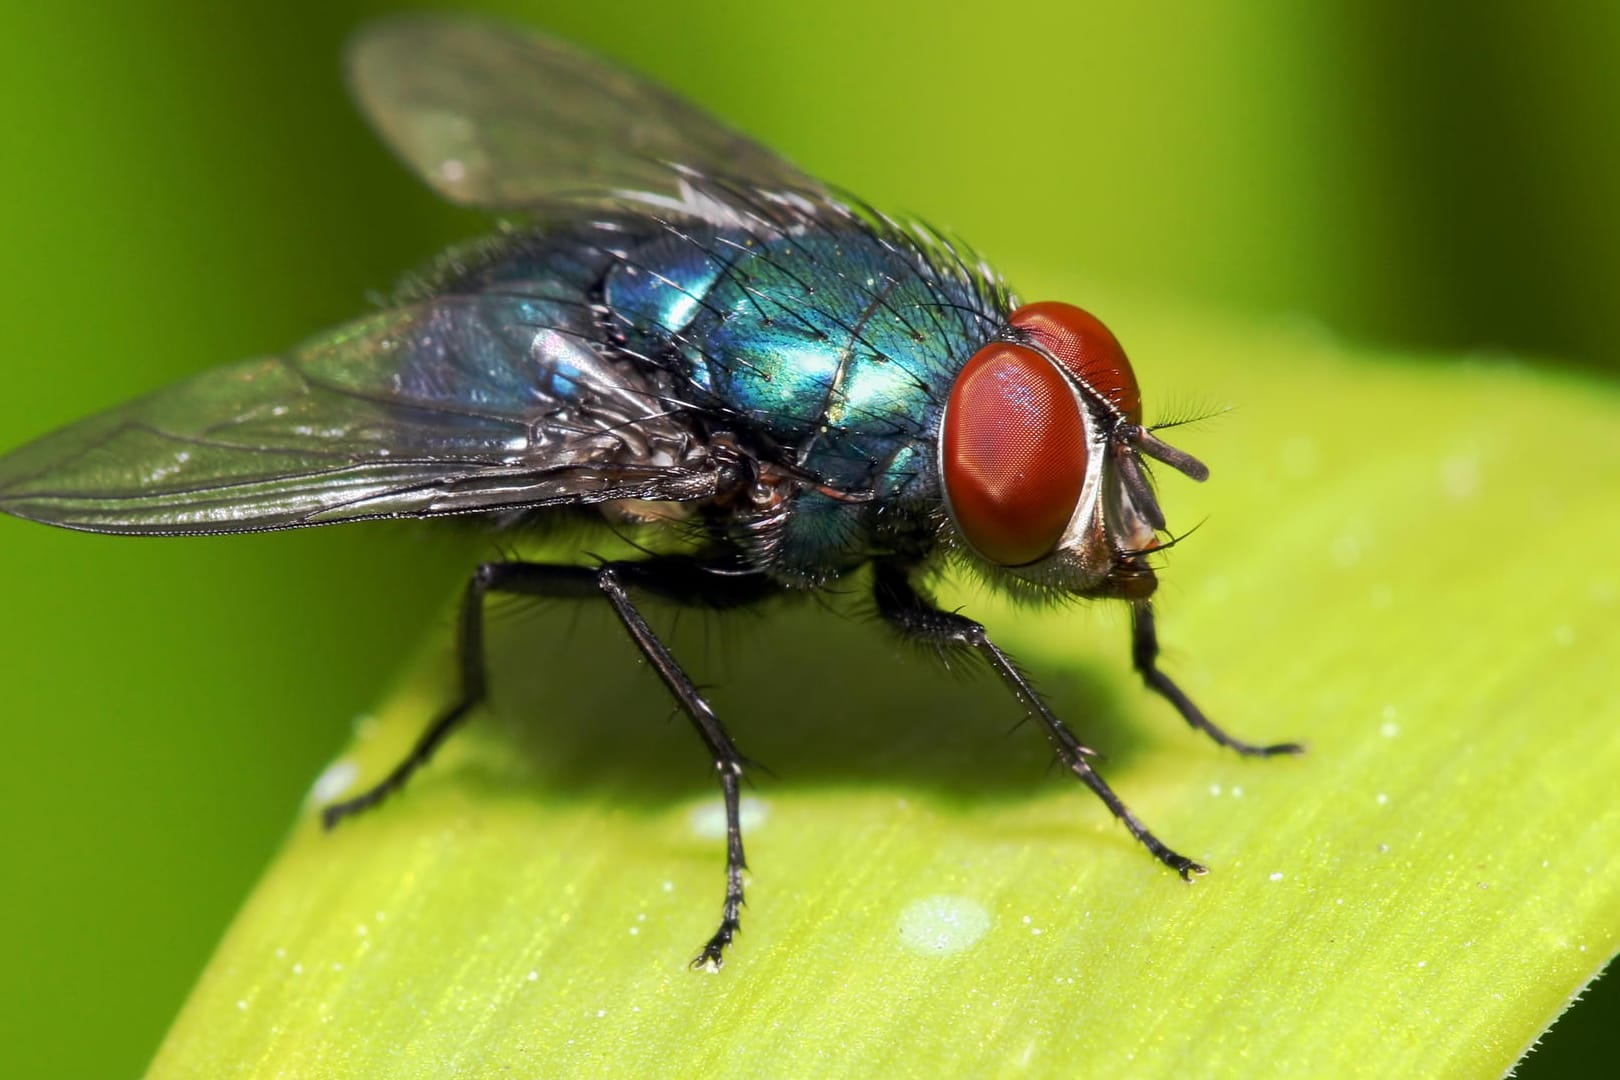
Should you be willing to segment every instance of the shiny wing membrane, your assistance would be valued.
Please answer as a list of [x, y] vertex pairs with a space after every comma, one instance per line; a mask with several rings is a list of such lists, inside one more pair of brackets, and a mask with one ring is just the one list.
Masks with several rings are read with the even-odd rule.
[[[354, 322], [290, 354], [221, 368], [59, 431], [0, 459], [0, 511], [71, 528], [116, 533], [187, 534], [277, 529], [372, 517], [422, 516], [620, 499], [697, 500], [713, 493], [715, 477], [649, 373], [606, 357], [586, 341], [577, 304], [504, 294], [436, 297]], [[456, 202], [491, 209], [580, 216], [599, 203], [724, 215], [727, 208], [692, 197], [691, 175], [723, 176], [748, 186], [821, 195], [825, 189], [781, 159], [661, 88], [560, 42], [487, 22], [439, 16], [402, 16], [373, 24], [354, 38], [348, 60], [354, 93], [373, 124], [398, 154], [435, 189]]]
[[535, 211], [551, 203], [626, 191], [676, 198], [684, 194], [679, 167], [765, 189], [824, 193], [823, 187], [778, 156], [661, 87], [563, 42], [490, 22], [446, 16], [408, 15], [380, 21], [362, 29], [349, 46], [348, 67], [353, 93], [375, 128], [396, 153], [435, 190], [456, 203], [493, 210]]
[[215, 370], [63, 429], [0, 458], [0, 511], [85, 531], [163, 534], [226, 533], [297, 527], [372, 517], [412, 517], [619, 499], [694, 499], [713, 493], [713, 475], [701, 466], [700, 451], [646, 374], [597, 353], [540, 301], [502, 294], [442, 297], [375, 315], [316, 339], [286, 357], [254, 360]]

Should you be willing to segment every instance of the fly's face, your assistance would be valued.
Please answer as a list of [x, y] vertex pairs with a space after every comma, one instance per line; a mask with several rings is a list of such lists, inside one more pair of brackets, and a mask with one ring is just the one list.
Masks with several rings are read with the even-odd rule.
[[1072, 305], [1043, 301], [1014, 310], [1004, 332], [973, 355], [953, 383], [943, 412], [939, 442], [939, 473], [949, 515], [968, 548], [993, 567], [1032, 584], [1087, 596], [1141, 599], [1151, 594], [1157, 582], [1145, 559], [1166, 524], [1140, 459], [1146, 454], [1199, 481], [1208, 470], [1194, 458], [1163, 443], [1141, 425], [1141, 394], [1131, 365], [1113, 334], [1097, 318]]

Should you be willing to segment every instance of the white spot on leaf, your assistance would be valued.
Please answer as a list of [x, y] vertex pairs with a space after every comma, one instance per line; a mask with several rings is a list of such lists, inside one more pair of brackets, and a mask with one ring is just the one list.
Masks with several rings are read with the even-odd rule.
[[336, 801], [351, 788], [358, 774], [358, 766], [351, 760], [344, 758], [334, 762], [316, 778], [310, 792], [309, 801], [319, 806]]
[[[705, 839], [724, 839], [726, 835], [726, 820], [723, 800], [717, 798], [695, 807], [690, 815], [690, 826], [695, 835]], [[766, 807], [761, 800], [751, 796], [740, 799], [739, 814], [741, 827], [745, 835], [760, 827], [767, 818]]]
[[1444, 460], [1441, 467], [1441, 481], [1443, 490], [1447, 497], [1455, 501], [1465, 501], [1477, 494], [1480, 486], [1480, 463], [1477, 456], [1469, 455], [1461, 455]]
[[975, 944], [990, 929], [991, 919], [988, 911], [976, 901], [960, 896], [936, 895], [914, 901], [901, 912], [897, 926], [902, 944], [912, 951], [927, 956], [943, 956], [959, 952]]

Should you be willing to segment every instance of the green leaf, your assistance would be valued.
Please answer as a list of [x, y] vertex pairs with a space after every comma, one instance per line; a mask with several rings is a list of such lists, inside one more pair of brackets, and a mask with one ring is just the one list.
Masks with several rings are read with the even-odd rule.
[[[1207, 486], [1161, 477], [1173, 526], [1203, 525], [1168, 555], [1159, 602], [1167, 670], [1229, 730], [1255, 740], [1305, 739], [1301, 760], [1242, 761], [1186, 729], [1129, 671], [1125, 613], [1115, 605], [1036, 611], [1005, 606], [972, 581], [944, 590], [1029, 668], [1084, 740], [1106, 753], [1103, 774], [1162, 838], [1213, 869], [1190, 887], [1154, 863], [1080, 786], [1046, 765], [1045, 742], [991, 678], [954, 678], [874, 624], [803, 603], [756, 618], [678, 619], [674, 643], [746, 751], [762, 762], [745, 827], [752, 874], [743, 934], [718, 976], [685, 966], [717, 920], [723, 874], [715, 791], [699, 745], [606, 615], [551, 606], [493, 621], [495, 700], [400, 797], [328, 835], [310, 806], [221, 946], [157, 1057], [152, 1076], [665, 1075], [669, 1076], [1484, 1075], [1504, 1072], [1616, 950], [1620, 926], [1620, 680], [1620, 568], [1617, 564], [1620, 400], [1612, 386], [1482, 357], [1450, 360], [1352, 352], [1303, 327], [1237, 325], [1115, 305], [1102, 307], [1135, 355], [1149, 402], [1231, 401], [1233, 412], [1174, 434], [1213, 467]], [[453, 693], [447, 629], [323, 782], [333, 789], [379, 777]]]

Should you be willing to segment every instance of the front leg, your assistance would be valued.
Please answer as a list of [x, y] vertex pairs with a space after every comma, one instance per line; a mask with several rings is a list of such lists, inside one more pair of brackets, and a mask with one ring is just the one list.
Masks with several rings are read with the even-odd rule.
[[1095, 753], [1083, 745], [1061, 720], [1055, 716], [1010, 657], [989, 639], [983, 625], [961, 615], [939, 609], [912, 586], [907, 569], [893, 564], [879, 563], [875, 565], [874, 598], [881, 616], [906, 637], [940, 646], [970, 647], [982, 654], [1028, 712], [1040, 720], [1059, 761], [1099, 797], [1107, 807], [1156, 858], [1186, 879], [1207, 872], [1205, 867], [1169, 848], [1138, 820], [1088, 762]]
[[1246, 756], [1298, 755], [1304, 752], [1304, 747], [1293, 742], [1265, 745], [1252, 744], [1230, 735], [1207, 718], [1202, 711], [1157, 665], [1159, 649], [1154, 616], [1150, 600], [1139, 600], [1133, 605], [1132, 642], [1133, 664], [1147, 686], [1170, 702], [1190, 726], [1205, 733], [1217, 743]]

